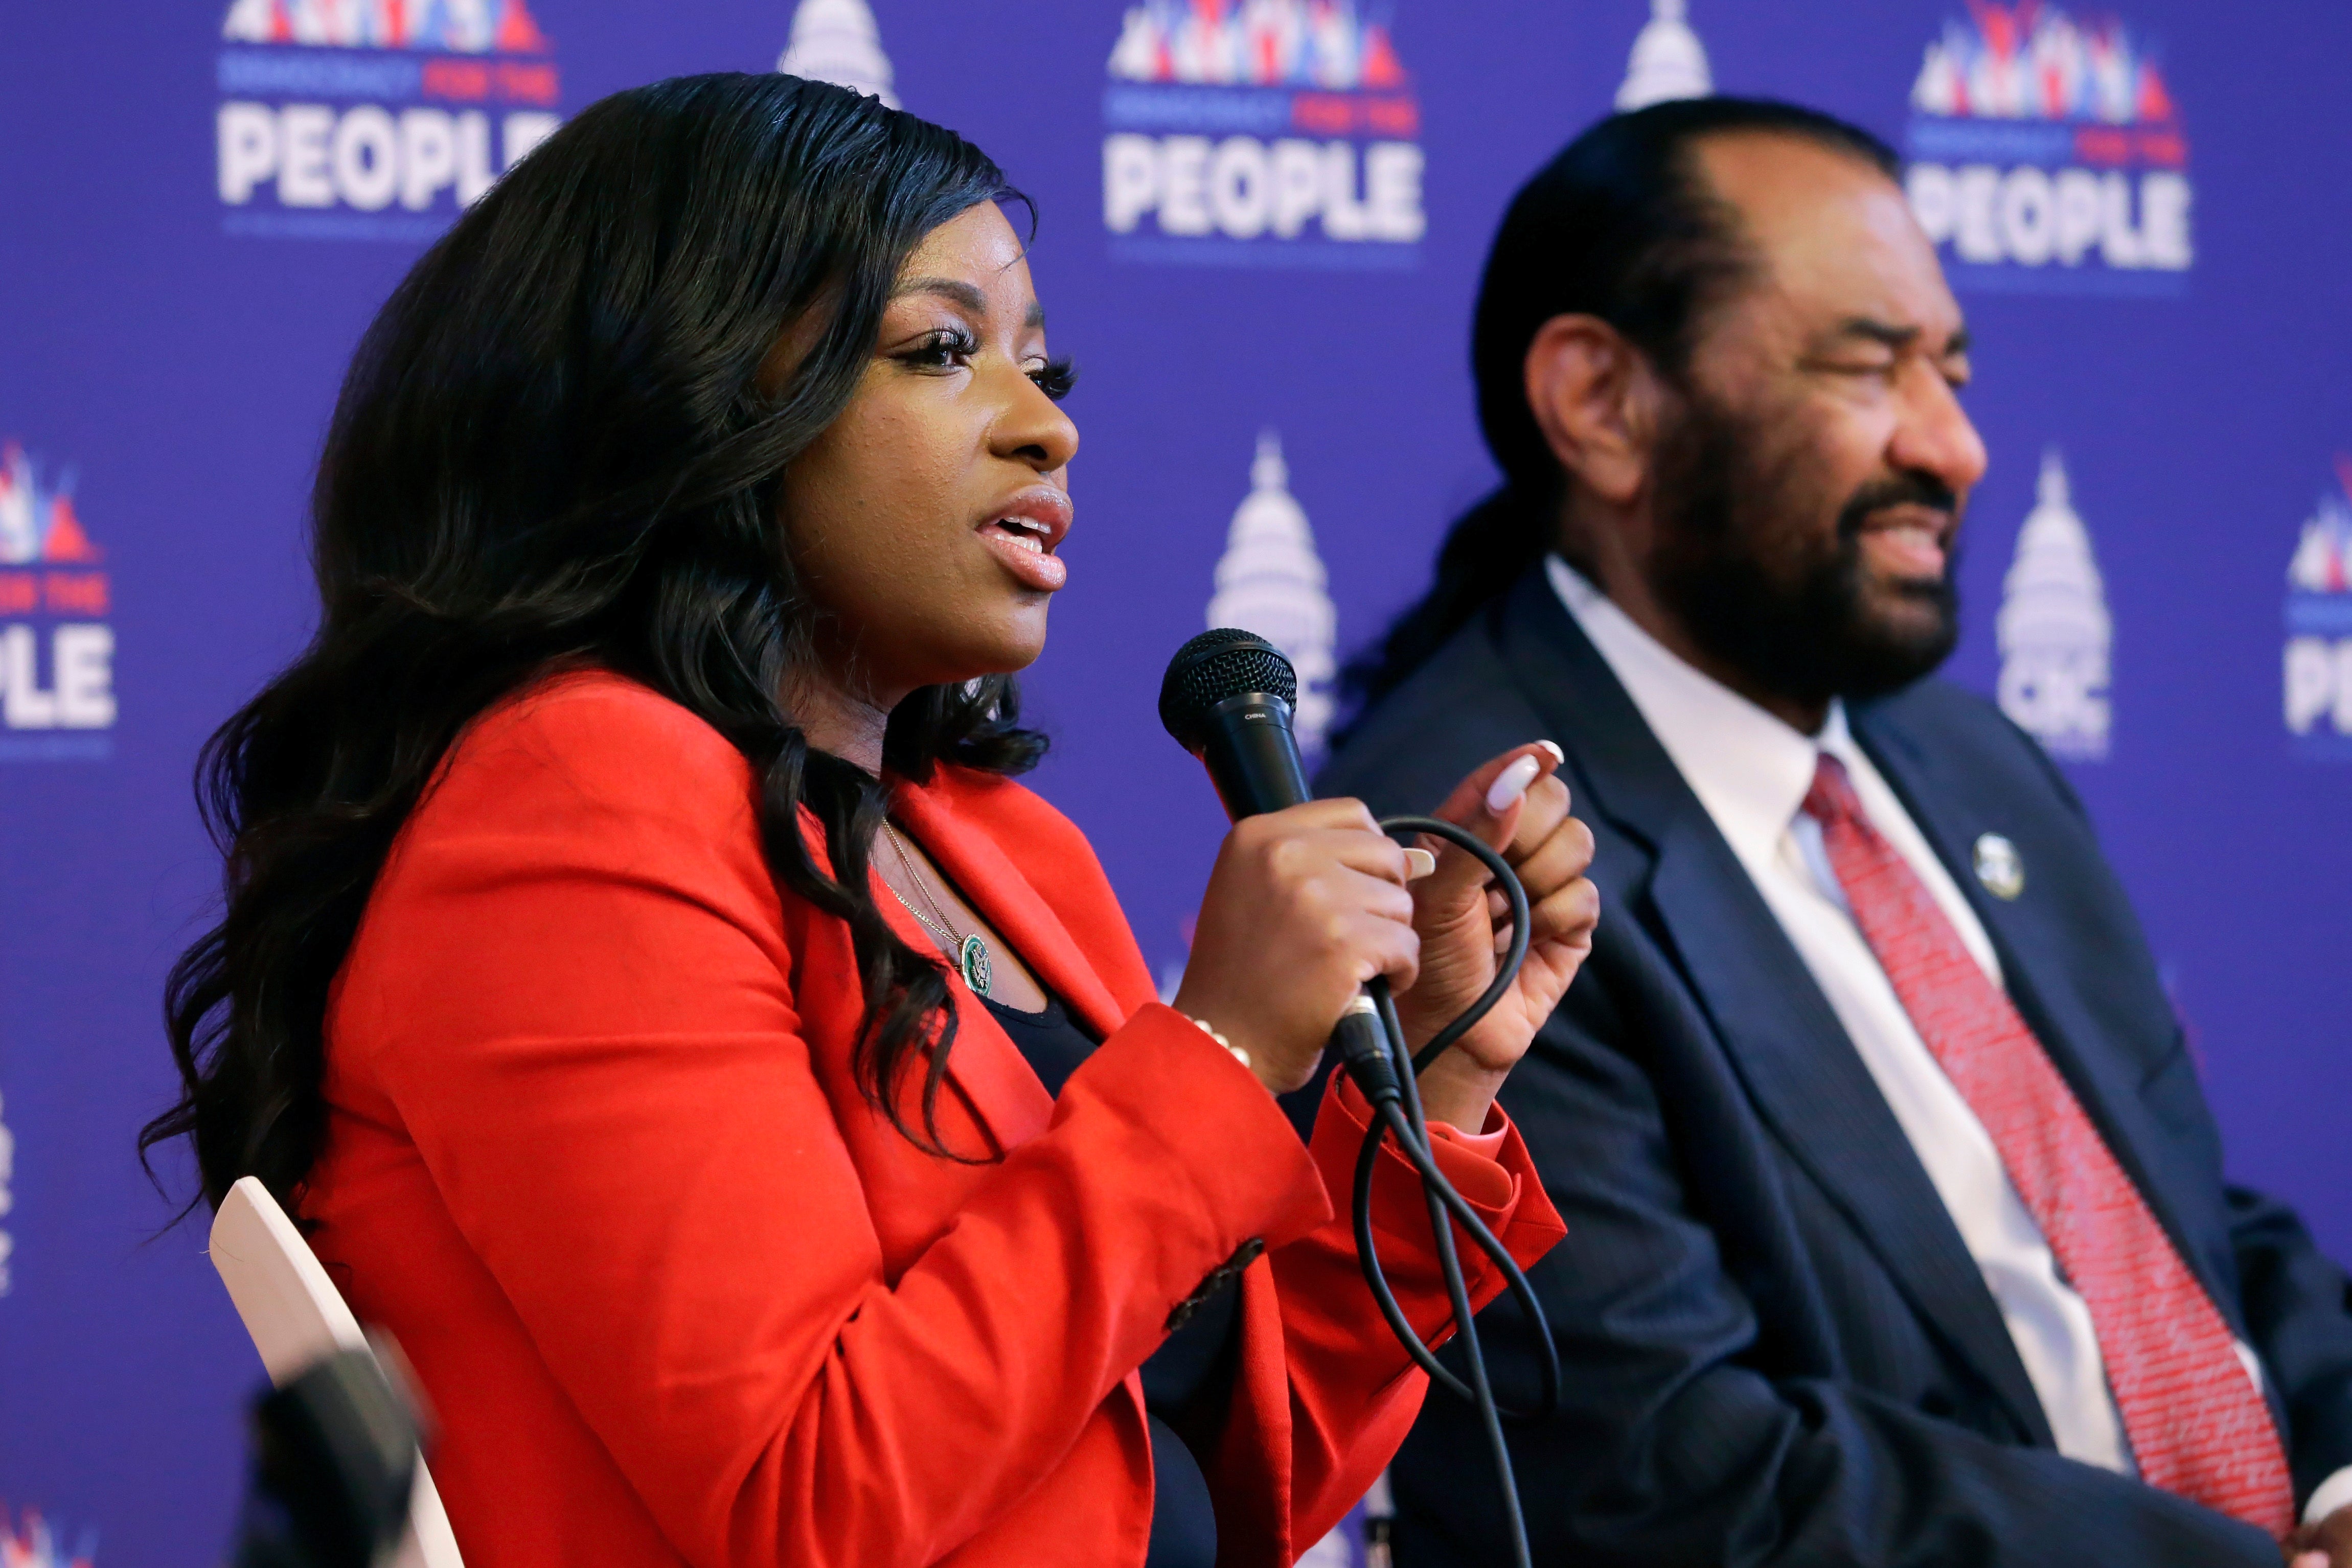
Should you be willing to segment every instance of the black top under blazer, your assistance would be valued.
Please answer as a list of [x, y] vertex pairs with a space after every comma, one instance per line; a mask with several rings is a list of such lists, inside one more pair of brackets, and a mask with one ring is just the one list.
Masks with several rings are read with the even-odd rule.
[[[1538, 1563], [1591, 1566], [1843, 1564], [2046, 1568], [2057, 1563], [2278, 1565], [2279, 1549], [2259, 1531], [2140, 1483], [2062, 1457], [1991, 1294], [1863, 1060], [1739, 862], [1602, 659], [1534, 570], [1360, 723], [1318, 782], [1318, 794], [1360, 796], [1380, 812], [1428, 809], [1480, 760], [1538, 737], [1561, 745], [1577, 811], [1593, 829], [1602, 910], [1592, 956], [1502, 1092], [1569, 1230], [1534, 1273], [1564, 1367], [1561, 1414], [1511, 1438]], [[1976, 909], [1998, 952], [2011, 996], [2229, 1322], [2262, 1358], [2301, 1499], [2352, 1457], [2352, 1327], [2345, 1281], [2287, 1207], [2224, 1181], [2217, 1131], [2137, 919], [2100, 852], [2078, 800], [2036, 744], [1980, 698], [1933, 679], [1849, 709], [1850, 727]], [[1484, 1568], [1506, 1559], [1489, 1465], [1467, 1408], [1434, 1393], [1393, 1469], [1399, 1568]], [[1503, 1301], [1480, 1319], [1507, 1398], [1530, 1398], [1534, 1379], [1515, 1307]], [[2027, 883], [2013, 903], [1990, 897], [1969, 871], [1970, 846], [1988, 831], [2017, 845]]]

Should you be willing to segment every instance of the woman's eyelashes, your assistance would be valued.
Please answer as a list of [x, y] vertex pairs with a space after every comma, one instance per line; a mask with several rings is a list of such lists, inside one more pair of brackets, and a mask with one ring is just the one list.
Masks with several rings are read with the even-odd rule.
[[940, 329], [928, 332], [897, 356], [903, 362], [920, 371], [942, 371], [963, 368], [978, 351], [978, 342], [967, 329], [957, 327]]
[[1071, 392], [1076, 378], [1076, 369], [1072, 360], [1065, 357], [1049, 361], [1028, 371], [1030, 380], [1051, 400], [1060, 402]]
[[[967, 368], [981, 350], [979, 341], [967, 329], [953, 327], [930, 330], [892, 357], [912, 369], [927, 373], [942, 373]], [[1024, 367], [1024, 372], [1048, 398], [1058, 402], [1068, 394], [1075, 384], [1076, 371], [1072, 360], [1063, 357]]]

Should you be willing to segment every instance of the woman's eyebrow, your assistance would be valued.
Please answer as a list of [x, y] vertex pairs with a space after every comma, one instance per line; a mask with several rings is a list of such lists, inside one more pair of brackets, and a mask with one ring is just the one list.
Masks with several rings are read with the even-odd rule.
[[986, 314], [987, 302], [982, 291], [971, 284], [954, 279], [925, 277], [907, 280], [893, 290], [893, 298], [917, 294], [930, 294], [948, 299], [975, 314]]
[[[980, 288], [967, 282], [945, 277], [921, 277], [908, 280], [893, 290], [893, 298], [917, 294], [929, 294], [948, 299], [975, 315], [986, 316], [988, 301]], [[1024, 315], [1024, 326], [1030, 329], [1041, 328], [1045, 322], [1043, 305], [1033, 298]]]

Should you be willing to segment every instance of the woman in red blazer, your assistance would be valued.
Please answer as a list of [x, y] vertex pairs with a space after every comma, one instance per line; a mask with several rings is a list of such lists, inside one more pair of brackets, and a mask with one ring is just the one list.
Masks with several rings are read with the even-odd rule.
[[[995, 168], [951, 134], [843, 90], [772, 76], [665, 82], [594, 105], [512, 172], [417, 267], [368, 334], [339, 406], [313, 507], [323, 622], [310, 649], [215, 737], [206, 762], [228, 860], [226, 915], [174, 971], [170, 1004], [187, 1097], [147, 1138], [193, 1133], [210, 1197], [250, 1171], [297, 1208], [359, 1316], [396, 1334], [441, 1418], [435, 1474], [471, 1565], [1283, 1565], [1337, 1521], [1402, 1439], [1425, 1386], [1374, 1310], [1337, 1209], [1368, 1117], [1352, 1088], [1333, 1089], [1304, 1148], [1269, 1092], [1299, 1086], [1355, 988], [1389, 974], [1412, 1035], [1424, 1039], [1487, 983], [1496, 938], [1482, 871], [1452, 851], [1421, 879], [1354, 801], [1318, 802], [1236, 828], [1209, 880], [1184, 985], [1164, 1007], [1084, 836], [1009, 775], [1036, 757], [1008, 679], [1042, 648], [1076, 441]], [[1576, 968], [1591, 936], [1590, 842], [1534, 745], [1496, 758], [1444, 809], [1507, 850], [1536, 900], [1534, 953], [1513, 997], [1423, 1079], [1440, 1162], [1517, 1258], [1531, 1262], [1560, 1230], [1493, 1093]], [[1373, 1195], [1391, 1280], [1426, 1336], [1448, 1326], [1417, 1183], [1391, 1153]]]

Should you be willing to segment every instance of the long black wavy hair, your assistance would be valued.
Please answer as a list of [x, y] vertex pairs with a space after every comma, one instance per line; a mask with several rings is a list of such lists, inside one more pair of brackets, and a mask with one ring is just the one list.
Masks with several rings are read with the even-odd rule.
[[1750, 266], [1735, 212], [1709, 191], [1696, 158], [1696, 142], [1710, 135], [1744, 131], [1790, 135], [1866, 162], [1892, 177], [1899, 172], [1898, 154], [1871, 132], [1819, 111], [1775, 100], [1715, 97], [1669, 101], [1603, 119], [1577, 137], [1517, 192], [1499, 226], [1484, 271], [1473, 319], [1472, 365], [1481, 433], [1503, 476], [1502, 484], [1454, 522], [1439, 550], [1432, 588], [1342, 673], [1341, 685], [1357, 716], [1400, 684], [1552, 547], [1565, 477], [1526, 401], [1524, 365], [1528, 346], [1546, 321], [1564, 314], [1589, 314], [1609, 324], [1642, 351], [1670, 384], [1681, 387], [1696, 332], [1706, 310], [1747, 276]]
[[[210, 738], [197, 771], [198, 805], [225, 858], [223, 916], [171, 970], [164, 1011], [183, 1093], [141, 1133], [141, 1151], [192, 1134], [205, 1198], [251, 1173], [290, 1207], [320, 1148], [326, 998], [394, 838], [467, 723], [537, 678], [569, 666], [605, 667], [643, 683], [712, 724], [751, 764], [765, 856], [780, 885], [849, 925], [866, 998], [857, 1066], [866, 1092], [902, 1132], [944, 1155], [932, 1113], [954, 1028], [941, 965], [895, 936], [869, 891], [869, 852], [886, 809], [881, 787], [856, 766], [812, 747], [782, 703], [809, 651], [812, 611], [784, 548], [779, 476], [843, 410], [862, 378], [899, 267], [926, 233], [979, 203], [1017, 198], [989, 158], [954, 133], [842, 89], [779, 75], [715, 75], [667, 80], [609, 97], [583, 111], [505, 176], [408, 274], [363, 337], [341, 393], [311, 497], [311, 536], [321, 620], [304, 653]], [[1021, 727], [1010, 678], [916, 692], [893, 711], [884, 747], [888, 767], [919, 781], [941, 760], [1007, 773], [1034, 765], [1044, 738]], [[764, 371], [788, 330], [811, 346], [780, 387]], [[919, 1134], [904, 1119], [900, 1087], [927, 1053]], [[822, 823], [831, 875], [820, 869], [797, 823], [803, 805]]]

